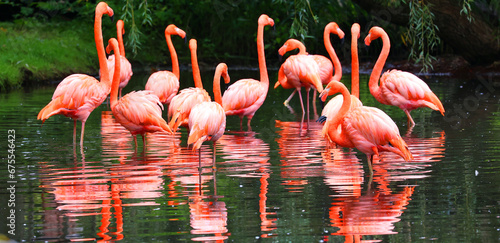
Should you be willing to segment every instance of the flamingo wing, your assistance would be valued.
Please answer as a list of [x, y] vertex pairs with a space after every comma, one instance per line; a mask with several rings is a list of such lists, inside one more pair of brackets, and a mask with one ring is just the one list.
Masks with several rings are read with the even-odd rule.
[[283, 67], [283, 71], [288, 80], [295, 88], [302, 87], [308, 87], [312, 86], [316, 88], [321, 85], [320, 69], [318, 64], [312, 56], [306, 55], [293, 55], [288, 58], [282, 65]]
[[172, 72], [168, 71], [159, 71], [152, 74], [149, 78], [144, 89], [152, 91], [160, 98], [161, 103], [165, 104], [170, 103], [171, 99], [176, 95], [179, 89], [179, 81], [177, 77]]
[[94, 78], [90, 76], [82, 74], [74, 74], [65, 78], [57, 87], [53, 94], [52, 101], [39, 112], [38, 119], [45, 120], [51, 116], [57, 114], [62, 114], [77, 119], [86, 119], [91, 112], [105, 100], [111, 88], [99, 82]]
[[267, 92], [267, 86], [262, 85], [259, 81], [252, 79], [243, 79], [236, 82], [229, 87], [225, 92], [222, 98], [223, 107], [227, 115], [245, 115], [253, 113], [262, 105], [265, 99]]
[[188, 121], [189, 115], [193, 107], [198, 104], [204, 102], [210, 102], [210, 97], [208, 93], [203, 89], [192, 87], [181, 90], [177, 95], [173, 97], [169, 105], [168, 110], [168, 116], [172, 118], [170, 124], [171, 128], [175, 131], [179, 125], [188, 125]]
[[199, 149], [204, 141], [216, 141], [223, 135], [226, 125], [226, 117], [224, 109], [218, 103], [214, 102], [204, 102], [194, 106], [189, 116], [189, 125], [190, 131], [187, 144], [193, 144], [193, 150]]
[[116, 119], [125, 127], [130, 130], [133, 134], [138, 133], [161, 131], [170, 131], [170, 129], [162, 117], [163, 106], [158, 97], [151, 91], [135, 91], [123, 96], [112, 109]]
[[411, 73], [398, 70], [391, 70], [386, 72], [382, 76], [380, 85], [387, 101], [403, 109], [411, 110], [420, 107], [428, 107], [435, 110], [438, 110], [442, 113], [444, 113], [444, 109], [439, 99], [431, 90], [427, 84], [415, 75]]
[[321, 81], [323, 85], [327, 85], [330, 81], [331, 77], [333, 76], [333, 72], [334, 68], [332, 63], [330, 59], [322, 55], [312, 55], [313, 59], [315, 60], [319, 67]]

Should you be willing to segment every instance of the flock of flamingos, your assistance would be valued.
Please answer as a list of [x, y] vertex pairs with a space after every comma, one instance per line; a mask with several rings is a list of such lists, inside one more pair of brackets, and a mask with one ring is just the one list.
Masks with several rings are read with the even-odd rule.
[[[265, 25], [274, 26], [274, 20], [263, 13], [258, 20], [257, 45], [260, 79], [241, 79], [234, 83], [221, 96], [220, 83], [221, 76], [226, 84], [230, 82], [227, 64], [221, 63], [217, 66], [213, 80], [214, 102], [203, 88], [196, 53], [196, 40], [191, 39], [189, 43], [195, 86], [179, 91], [179, 66], [176, 53], [170, 35], [177, 35], [184, 38], [187, 33], [171, 24], [164, 30], [172, 61], [172, 71], [157, 71], [150, 76], [144, 90], [131, 92], [122, 96], [121, 91], [127, 84], [132, 75], [131, 65], [126, 58], [122, 39], [123, 31], [123, 21], [117, 21], [117, 39], [111, 37], [105, 50], [102, 32], [101, 23], [103, 15], [113, 16], [113, 10], [103, 1], [96, 6], [94, 33], [100, 68], [100, 81], [91, 76], [83, 74], [74, 74], [67, 77], [58, 85], [49, 104], [39, 112], [38, 119], [44, 121], [53, 115], [60, 114], [74, 119], [74, 141], [76, 141], [76, 120], [82, 121], [80, 147], [83, 143], [85, 123], [90, 113], [110, 95], [110, 105], [113, 116], [123, 126], [131, 132], [137, 149], [137, 134], [141, 134], [145, 143], [145, 133], [162, 132], [175, 133], [181, 125], [189, 130], [188, 144], [195, 150], [200, 150], [203, 142], [212, 141], [215, 149], [215, 143], [224, 133], [227, 115], [238, 115], [241, 129], [244, 116], [248, 118], [247, 124], [249, 131], [252, 117], [264, 102], [269, 88], [269, 80], [266, 66], [263, 35]], [[330, 34], [336, 34], [342, 39], [345, 35], [335, 22], [331, 22], [325, 27], [324, 34], [325, 47], [330, 55], [330, 59], [320, 55], [309, 55], [301, 42], [293, 39], [288, 40], [279, 51], [280, 55], [298, 48], [300, 52], [287, 58], [279, 70], [278, 79], [274, 87], [281, 86], [286, 89], [295, 89], [285, 104], [298, 92], [301, 103], [302, 113], [301, 130], [305, 113], [303, 101], [300, 90], [303, 86], [307, 92], [307, 121], [309, 125], [309, 91], [312, 87], [320, 93], [319, 97], [325, 102], [327, 96], [342, 93], [329, 101], [323, 110], [319, 121], [324, 123], [322, 135], [328, 143], [350, 148], [356, 148], [367, 155], [369, 168], [372, 174], [372, 157], [382, 151], [392, 152], [402, 157], [407, 161], [413, 158], [394, 121], [384, 112], [377, 108], [364, 106], [359, 99], [359, 82], [357, 48], [357, 41], [360, 36], [360, 28], [358, 24], [352, 25], [352, 90], [351, 94], [340, 80], [342, 75], [340, 63], [330, 42]], [[444, 109], [439, 99], [430, 89], [426, 83], [413, 74], [397, 70], [390, 70], [382, 75], [382, 70], [390, 51], [390, 39], [381, 27], [372, 27], [365, 39], [366, 46], [380, 37], [384, 45], [369, 79], [369, 88], [372, 95], [382, 104], [397, 106], [405, 112], [410, 126], [415, 124], [410, 114], [411, 110], [421, 107], [428, 107], [444, 114]], [[168, 106], [169, 123], [162, 118], [163, 104]], [[113, 52], [107, 59], [105, 51], [109, 54]], [[215, 167], [215, 151], [213, 161]]]

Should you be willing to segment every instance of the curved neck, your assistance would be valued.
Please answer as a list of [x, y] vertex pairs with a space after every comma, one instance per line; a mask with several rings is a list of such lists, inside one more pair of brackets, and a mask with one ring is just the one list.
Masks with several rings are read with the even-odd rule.
[[118, 93], [120, 81], [121, 60], [120, 50], [119, 45], [116, 40], [112, 39], [109, 42], [110, 47], [112, 48], [115, 56], [115, 62], [114, 69], [113, 78], [110, 95], [110, 105], [112, 109], [117, 103], [118, 99]]
[[220, 81], [222, 74], [224, 77], [224, 79], [228, 79], [225, 77], [228, 77], [227, 72], [227, 68], [228, 67], [224, 68], [224, 65], [218, 65], [215, 72], [214, 77], [213, 83], [214, 101], [222, 106], [222, 96], [220, 86]]
[[170, 34], [165, 33], [167, 34], [165, 34], [167, 44], [171, 55], [172, 67], [172, 72], [179, 80], [180, 75], [178, 59], [177, 54], [173, 45]]
[[353, 95], [359, 99], [359, 66], [358, 49], [358, 45], [359, 29], [354, 29], [354, 27], [352, 31], [351, 48], [351, 93]]
[[258, 25], [257, 38], [257, 44], [258, 58], [260, 74], [260, 81], [265, 85], [269, 86], [269, 81], [265, 57], [264, 42], [263, 37], [264, 33], [264, 25], [260, 24]]
[[195, 87], [202, 89], [203, 89], [203, 86], [199, 68], [197, 56], [197, 46], [195, 41], [190, 41], [190, 45], [189, 45], [191, 53], [191, 61], [192, 65], [193, 77], [195, 85]]
[[[339, 84], [341, 84], [341, 86], [340, 90], [339, 90], [343, 97], [343, 102], [341, 107], [336, 116], [332, 119], [331, 124], [334, 128], [338, 127], [343, 119], [345, 115], [346, 115], [350, 108], [351, 102], [351, 97], [349, 93], [349, 92], [345, 86], [339, 82]], [[337, 129], [334, 130], [337, 131]]]
[[103, 40], [102, 31], [102, 18], [103, 14], [101, 10], [98, 7], [96, 10], [95, 16], [94, 31], [94, 35], [97, 52], [99, 61], [99, 65], [101, 72], [100, 78], [101, 82], [109, 86], [111, 86], [111, 81], [109, 77], [109, 71], [107, 65], [106, 57]]
[[290, 41], [290, 47], [287, 49], [291, 50], [299, 48], [299, 53], [297, 54], [307, 54], [305, 45], [301, 42], [297, 40], [293, 39], [292, 39], [288, 41]]
[[381, 31], [379, 33], [382, 40], [383, 44], [382, 50], [372, 71], [369, 82], [369, 88], [372, 95], [376, 96], [380, 93], [380, 89], [378, 85], [378, 82], [389, 53], [390, 49], [390, 41], [388, 36], [385, 32]]
[[123, 39], [124, 29], [124, 24], [122, 20], [118, 20], [117, 25], [117, 38], [119, 46], [120, 51], [120, 55], [124, 57], [125, 57], [125, 52]]
[[324, 34], [324, 44], [326, 49], [329, 54], [331, 59], [334, 66], [335, 72], [333, 77], [331, 77], [335, 80], [340, 81], [342, 76], [342, 73], [341, 64], [331, 43], [330, 37], [330, 33], [331, 33], [329, 29], [325, 29]]

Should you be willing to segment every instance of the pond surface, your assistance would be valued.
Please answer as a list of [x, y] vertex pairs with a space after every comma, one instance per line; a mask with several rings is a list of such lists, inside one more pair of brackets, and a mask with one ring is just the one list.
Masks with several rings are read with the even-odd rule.
[[[0, 95], [0, 126], [2, 158], [0, 200], [1, 216], [0, 233], [19, 241], [120, 241], [128, 242], [201, 241], [272, 242], [348, 242], [361, 239], [373, 242], [409, 242], [416, 241], [459, 242], [500, 242], [500, 81], [498, 76], [485, 75], [464, 79], [434, 76], [424, 78], [443, 103], [446, 110], [446, 117], [427, 108], [411, 112], [417, 125], [408, 132], [405, 113], [397, 108], [379, 104], [369, 93], [367, 86], [368, 75], [361, 75], [361, 99], [364, 104], [381, 108], [395, 120], [414, 157], [413, 161], [406, 162], [393, 154], [382, 153], [380, 161], [374, 164], [374, 175], [370, 180], [365, 155], [355, 149], [328, 148], [320, 136], [321, 125], [311, 121], [309, 129], [300, 131], [300, 106], [297, 96], [290, 101], [295, 114], [282, 105], [292, 90], [272, 89], [277, 71], [270, 70], [271, 88], [264, 104], [252, 120], [252, 132], [240, 131], [238, 117], [228, 117], [226, 133], [217, 144], [217, 170], [212, 170], [212, 146], [208, 142], [202, 146], [202, 174], [198, 169], [198, 154], [186, 147], [187, 134], [184, 127], [178, 135], [154, 134], [147, 136], [147, 148], [143, 149], [140, 138], [138, 152], [134, 151], [133, 139], [128, 131], [115, 122], [107, 104], [100, 105], [89, 117], [85, 130], [84, 147], [73, 146], [73, 121], [62, 116], [51, 117], [42, 125], [36, 118], [37, 114], [50, 100], [55, 86], [16, 91]], [[124, 92], [143, 89], [149, 73], [138, 70]], [[232, 82], [245, 77], [258, 78], [258, 71], [233, 70], [229, 67]], [[205, 88], [212, 90], [213, 71], [202, 72]], [[192, 85], [191, 72], [181, 72], [182, 88]], [[15, 167], [8, 167], [7, 157], [12, 152], [15, 156]], [[343, 81], [349, 86], [351, 77], [344, 74]], [[15, 151], [8, 151], [10, 143], [15, 144]], [[78, 121], [78, 141], [80, 128]]]

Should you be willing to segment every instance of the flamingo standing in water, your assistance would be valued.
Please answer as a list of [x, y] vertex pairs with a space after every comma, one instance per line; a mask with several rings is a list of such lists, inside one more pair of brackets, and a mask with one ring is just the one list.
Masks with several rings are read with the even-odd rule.
[[214, 75], [213, 88], [215, 102], [203, 102], [198, 104], [193, 107], [189, 115], [189, 120], [188, 122], [190, 131], [187, 143], [192, 146], [193, 151], [199, 149], [199, 161], [200, 165], [199, 168], [201, 171], [201, 146], [204, 141], [213, 141], [213, 168], [215, 168], [216, 154], [216, 142], [224, 133], [226, 125], [226, 115], [222, 105], [221, 91], [220, 88], [220, 78], [223, 77], [226, 84], [230, 82], [230, 78], [227, 71], [227, 65], [224, 63], [220, 63], [217, 67]]
[[143, 145], [145, 148], [145, 134], [148, 133], [165, 131], [164, 132], [174, 133], [172, 131], [166, 122], [162, 117], [162, 111], [163, 107], [158, 97], [151, 91], [146, 90], [140, 91], [134, 91], [127, 94], [118, 100], [118, 90], [120, 79], [119, 72], [120, 74], [121, 64], [118, 58], [120, 55], [119, 45], [115, 38], [111, 38], [107, 47], [106, 50], [109, 54], [113, 50], [116, 58], [115, 61], [115, 73], [112, 84], [110, 96], [110, 104], [113, 115], [117, 121], [128, 130], [129, 130], [134, 138], [135, 146], [137, 150], [137, 134], [141, 134], [143, 139]]
[[[117, 39], [120, 47], [121, 65], [120, 83], [119, 88], [119, 97], [123, 96], [122, 95], [122, 89], [127, 85], [133, 74], [131, 64], [125, 56], [125, 50], [123, 40], [123, 34], [125, 33], [123, 20], [118, 20], [116, 25], [117, 27]], [[114, 71], [115, 55], [110, 55], [107, 60], [107, 64], [110, 80], [112, 80]]]
[[[319, 66], [320, 76], [321, 82], [324, 86], [331, 80], [333, 72], [333, 66], [331, 61], [326, 57], [322, 55], [310, 55], [314, 59]], [[279, 50], [278, 52], [280, 56], [284, 56], [286, 52], [291, 51], [295, 49], [299, 49], [299, 53], [296, 55], [309, 55], [306, 51], [304, 44], [298, 40], [294, 39], [288, 39]], [[274, 88], [276, 89], [282, 83], [286, 83], [286, 76], [282, 76], [281, 79], [276, 82]], [[285, 101], [283, 105], [288, 106], [289, 102], [294, 95], [298, 91], [295, 89], [289, 97]], [[316, 93], [314, 93], [313, 100], [317, 99], [316, 98]], [[287, 88], [293, 88], [293, 86], [287, 86]]]
[[100, 2], [97, 6], [95, 12], [94, 34], [95, 42], [99, 60], [100, 69], [102, 73], [100, 82], [93, 77], [83, 74], [72, 74], [61, 81], [54, 92], [51, 102], [44, 107], [38, 114], [37, 119], [44, 121], [53, 115], [61, 114], [74, 120], [73, 139], [73, 143], [76, 143], [76, 124], [78, 119], [82, 122], [80, 146], [83, 147], [85, 123], [91, 112], [105, 100], [110, 91], [111, 83], [106, 62], [106, 58], [103, 41], [101, 24], [103, 15], [113, 16], [113, 10], [104, 2]]
[[326, 123], [331, 123], [328, 133], [330, 138], [337, 144], [343, 147], [356, 148], [367, 155], [368, 164], [371, 176], [373, 174], [372, 164], [374, 155], [379, 155], [379, 151], [388, 151], [399, 155], [407, 161], [414, 159], [405, 142], [401, 137], [398, 128], [392, 119], [385, 113], [378, 108], [363, 106], [350, 109], [351, 101], [349, 92], [345, 86], [340, 82], [330, 82], [320, 96], [324, 101], [328, 95], [332, 95], [339, 92], [342, 94], [343, 98], [342, 106], [338, 114]]
[[[365, 39], [365, 43], [368, 47], [372, 41], [378, 38], [382, 39], [383, 45], [382, 50], [370, 76], [369, 87], [371, 94], [382, 104], [397, 106], [404, 111], [408, 118], [408, 123], [412, 128], [415, 124], [410, 114], [410, 111], [421, 107], [428, 107], [434, 110], [439, 110], [443, 116], [445, 111], [440, 100], [430, 89], [426, 83], [412, 73], [396, 70], [389, 70], [380, 77], [383, 68], [389, 54], [390, 46], [390, 41], [386, 32], [381, 27], [372, 27], [368, 35]], [[380, 78], [380, 87], [378, 84], [379, 76]]]
[[264, 42], [263, 38], [264, 32], [264, 27], [267, 25], [274, 26], [274, 20], [263, 13], [258, 20], [257, 43], [258, 58], [260, 74], [260, 81], [253, 79], [243, 79], [239, 80], [233, 84], [226, 90], [222, 99], [222, 105], [225, 111], [226, 115], [236, 115], [240, 117], [240, 129], [242, 129], [242, 125], [243, 117], [246, 116], [248, 120], [247, 123], [248, 130], [252, 130], [250, 125], [251, 120], [256, 112], [264, 102], [268, 91], [269, 81], [265, 59]]
[[173, 97], [169, 105], [168, 110], [168, 116], [172, 118], [169, 124], [173, 131], [176, 131], [180, 124], [181, 125], [188, 128], [188, 119], [192, 108], [197, 104], [204, 102], [210, 102], [210, 96], [203, 88], [197, 57], [196, 50], [197, 52], [197, 42], [195, 39], [191, 39], [189, 43], [189, 47], [191, 52], [191, 56], [193, 76], [195, 87], [192, 87], [181, 90], [177, 95]]
[[[352, 25], [351, 30], [352, 37], [351, 38], [351, 57], [352, 55], [351, 64], [352, 73], [351, 76], [351, 104], [350, 109], [355, 108], [363, 105], [359, 98], [359, 65], [357, 47], [357, 42], [360, 35], [360, 25], [356, 23]], [[324, 121], [327, 119], [333, 119], [333, 117], [337, 115], [343, 103], [343, 99], [342, 95], [337, 95], [328, 102], [325, 106], [322, 111], [322, 117], [317, 120]], [[322, 136], [326, 138], [330, 143], [333, 143], [333, 139], [328, 136], [329, 125], [332, 123], [325, 123], [322, 132]], [[333, 48], [329, 45], [328, 51], [334, 63], [340, 63], [340, 62]], [[333, 32], [330, 33], [337, 33], [342, 30], [338, 29], [338, 25], [332, 22], [325, 29], [325, 35], [327, 28]], [[337, 79], [333, 76], [332, 80], [340, 82], [340, 78]], [[337, 76], [341, 77], [341, 73]]]
[[177, 93], [179, 89], [179, 78], [180, 74], [178, 61], [177, 54], [171, 40], [171, 35], [177, 35], [183, 38], [185, 38], [186, 33], [174, 25], [170, 23], [165, 30], [165, 35], [167, 44], [171, 55], [172, 67], [172, 72], [168, 71], [158, 71], [154, 73], [149, 77], [145, 87], [146, 90], [150, 90], [154, 92], [160, 99], [161, 103], [165, 104], [169, 104], [171, 100]]

